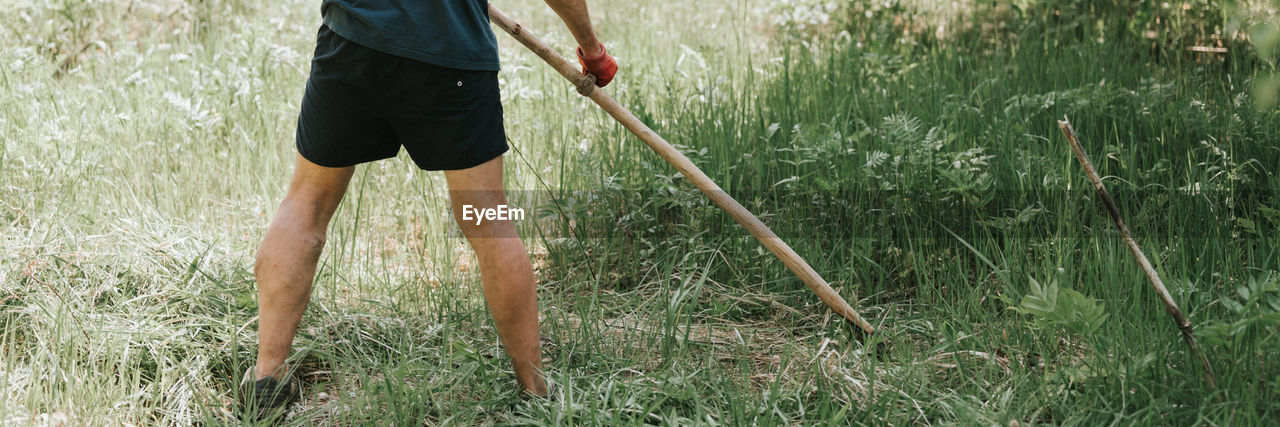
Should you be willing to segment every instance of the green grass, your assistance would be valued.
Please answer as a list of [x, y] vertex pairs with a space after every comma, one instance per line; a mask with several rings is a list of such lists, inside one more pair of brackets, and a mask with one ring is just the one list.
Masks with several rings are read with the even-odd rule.
[[[1187, 53], [1195, 34], [1170, 30], [1154, 47], [1139, 19], [1117, 27], [1051, 19], [1045, 9], [950, 5], [926, 14], [856, 2], [850, 9], [796, 8], [820, 2], [596, 2], [591, 3], [604, 39], [623, 66], [611, 92], [775, 230], [883, 331], [869, 339], [824, 308], [790, 272], [658, 158], [519, 46], [501, 36], [509, 188], [534, 219], [520, 223], [538, 269], [548, 374], [565, 392], [557, 403], [522, 402], [482, 300], [473, 256], [447, 216], [442, 175], [417, 172], [406, 157], [361, 167], [331, 230], [311, 305], [295, 346], [306, 399], [288, 418], [293, 423], [799, 424], [834, 423], [1268, 424], [1280, 410], [1280, 239], [1280, 177], [1280, 110], [1255, 108], [1250, 82], [1274, 69], [1236, 39], [1225, 56]], [[317, 2], [210, 1], [192, 4], [157, 2], [38, 2], [0, 11], [0, 303], [3, 309], [0, 419], [7, 423], [235, 423], [234, 383], [255, 354], [253, 251], [285, 187], [293, 158], [292, 135], [318, 20]], [[1173, 324], [1116, 234], [1056, 126], [1068, 115], [1144, 249], [1199, 333], [1220, 385], [1210, 392]], [[499, 5], [563, 53], [572, 39], [540, 1]], [[1180, 29], [1213, 26], [1199, 14]], [[939, 21], [954, 30], [933, 35]]]

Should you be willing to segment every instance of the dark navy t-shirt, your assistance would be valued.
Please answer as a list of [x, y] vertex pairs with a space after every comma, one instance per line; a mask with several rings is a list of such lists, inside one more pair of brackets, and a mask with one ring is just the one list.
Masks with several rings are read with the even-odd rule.
[[376, 50], [449, 68], [495, 71], [499, 69], [496, 39], [488, 23], [488, 0], [323, 0], [321, 8], [324, 22], [331, 30], [347, 39]]

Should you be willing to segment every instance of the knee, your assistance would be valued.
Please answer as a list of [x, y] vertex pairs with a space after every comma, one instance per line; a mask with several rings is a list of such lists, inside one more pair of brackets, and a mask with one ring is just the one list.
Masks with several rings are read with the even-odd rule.
[[308, 227], [289, 226], [277, 227], [273, 224], [272, 229], [268, 231], [256, 255], [254, 268], [256, 273], [273, 264], [279, 259], [289, 259], [299, 253], [303, 254], [308, 258], [318, 258], [326, 243], [327, 235], [325, 228], [316, 229]]
[[[515, 216], [509, 211], [499, 211], [495, 209], [473, 207], [469, 205], [464, 205], [461, 209], [456, 211], [455, 221], [464, 235], [472, 245], [479, 243], [477, 239], [498, 238], [513, 238], [518, 237], [513, 221], [523, 219], [523, 211], [518, 212], [519, 216]], [[505, 209], [506, 205], [498, 205]]]
[[508, 222], [504, 223], [496, 223], [472, 224], [458, 223], [463, 235], [472, 246], [485, 243], [490, 242], [495, 238], [513, 238], [518, 237], [514, 226]]
[[314, 254], [318, 255], [323, 249], [327, 241], [327, 234], [325, 228], [300, 234], [296, 243], [300, 249], [309, 254]]

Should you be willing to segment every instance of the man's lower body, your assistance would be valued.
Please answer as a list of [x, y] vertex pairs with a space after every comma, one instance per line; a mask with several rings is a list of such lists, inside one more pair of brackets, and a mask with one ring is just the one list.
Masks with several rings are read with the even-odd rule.
[[[342, 200], [356, 164], [395, 156], [403, 146], [421, 169], [445, 171], [453, 214], [460, 220], [464, 204], [479, 209], [505, 205], [502, 155], [506, 150], [495, 72], [448, 69], [382, 53], [348, 41], [322, 27], [299, 120], [297, 165], [287, 194], [264, 236], [255, 265], [259, 302], [259, 355], [251, 380], [284, 379], [291, 345], [311, 293], [318, 260], [324, 245], [329, 221]], [[546, 395], [541, 363], [535, 284], [529, 256], [511, 221], [458, 221], [459, 226], [478, 257], [484, 294], [520, 385], [532, 395]]]

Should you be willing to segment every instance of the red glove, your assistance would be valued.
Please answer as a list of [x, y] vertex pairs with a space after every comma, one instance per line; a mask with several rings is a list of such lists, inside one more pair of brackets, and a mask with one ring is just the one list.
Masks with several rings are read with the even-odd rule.
[[600, 45], [601, 52], [597, 57], [587, 58], [583, 56], [582, 48], [578, 48], [577, 53], [579, 61], [583, 68], [583, 75], [591, 74], [595, 76], [597, 86], [604, 87], [612, 80], [618, 69], [616, 62], [605, 50], [603, 44]]

